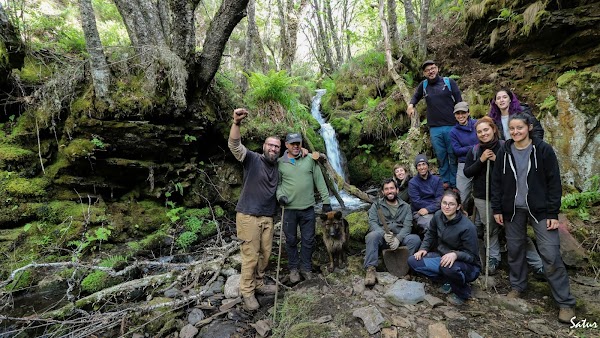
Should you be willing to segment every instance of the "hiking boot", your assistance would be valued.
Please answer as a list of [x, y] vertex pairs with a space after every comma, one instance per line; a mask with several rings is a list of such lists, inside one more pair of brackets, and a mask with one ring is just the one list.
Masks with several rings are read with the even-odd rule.
[[533, 272], [533, 276], [538, 280], [542, 281], [546, 280], [543, 267], [541, 267], [539, 268]]
[[257, 310], [260, 306], [257, 300], [254, 295], [251, 295], [247, 296], [243, 296], [243, 301], [244, 305], [247, 310], [252, 311]]
[[364, 281], [364, 285], [367, 286], [372, 286], [376, 284], [377, 282], [376, 266], [369, 266], [367, 269], [366, 275]]
[[445, 182], [443, 184], [443, 190], [446, 190], [450, 188], [451, 187], [449, 183]]
[[575, 315], [573, 308], [569, 307], [565, 308], [560, 308], [558, 318], [559, 322], [566, 323], [571, 323], [571, 319], [576, 316]]
[[277, 285], [270, 285], [264, 284], [259, 287], [258, 286], [255, 290], [256, 293], [264, 295], [270, 295], [275, 294], [278, 288]]
[[445, 283], [437, 290], [440, 292], [444, 294], [448, 294], [452, 291], [451, 287], [449, 283]]
[[521, 292], [517, 290], [513, 289], [508, 293], [506, 297], [510, 299], [514, 299], [521, 298]]
[[312, 272], [310, 271], [300, 271], [300, 273], [304, 279], [305, 280], [309, 280], [314, 278], [314, 276]]
[[488, 264], [487, 266], [489, 275], [495, 275], [500, 263], [497, 259], [493, 258], [491, 258], [488, 260]]
[[453, 293], [452, 293], [447, 297], [447, 301], [451, 304], [456, 306], [460, 306], [464, 304], [466, 301], [467, 300], [463, 299], [455, 294]]
[[289, 278], [290, 282], [294, 284], [299, 282], [301, 278], [300, 277], [299, 271], [296, 269], [294, 269], [290, 271]]

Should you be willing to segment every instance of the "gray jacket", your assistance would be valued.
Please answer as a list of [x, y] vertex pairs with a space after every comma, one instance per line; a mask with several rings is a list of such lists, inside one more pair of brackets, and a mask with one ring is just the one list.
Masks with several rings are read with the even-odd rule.
[[394, 233], [401, 243], [405, 237], [411, 233], [412, 229], [412, 220], [413, 220], [411, 208], [406, 202], [399, 198], [398, 197], [399, 206], [394, 216], [388, 205], [383, 198], [379, 198], [376, 202], [372, 204], [368, 212], [369, 224], [369, 232], [377, 231], [383, 233], [384, 233], [383, 225], [380, 221], [378, 215], [377, 208], [381, 208], [382, 212], [390, 230], [390, 231]]

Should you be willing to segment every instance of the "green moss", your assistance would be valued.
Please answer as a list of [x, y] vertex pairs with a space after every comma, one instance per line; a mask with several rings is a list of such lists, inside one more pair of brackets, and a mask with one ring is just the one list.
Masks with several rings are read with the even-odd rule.
[[53, 70], [47, 63], [30, 56], [25, 57], [23, 68], [14, 70], [15, 74], [19, 76], [22, 81], [28, 84], [34, 84], [44, 82], [53, 74]]
[[346, 216], [346, 220], [348, 221], [349, 225], [349, 230], [351, 238], [357, 241], [364, 241], [364, 237], [365, 237], [369, 230], [368, 215], [367, 211], [359, 211], [350, 214]]
[[83, 279], [81, 283], [81, 287], [82, 291], [89, 293], [94, 293], [106, 288], [113, 286], [121, 282], [120, 278], [112, 277], [107, 273], [103, 271], [94, 271], [88, 275]]
[[143, 250], [150, 250], [157, 249], [163, 246], [165, 242], [165, 241], [168, 237], [168, 234], [163, 230], [158, 230], [140, 241], [140, 245]]
[[15, 145], [4, 143], [0, 143], [0, 161], [4, 161], [19, 162], [27, 160], [31, 160], [31, 158], [35, 156], [34, 152], [27, 149], [24, 149]]
[[361, 156], [356, 156], [350, 160], [347, 164], [351, 182], [355, 185], [359, 185], [364, 183], [368, 181], [372, 178], [371, 172], [369, 168], [366, 164], [366, 159]]
[[8, 291], [16, 291], [29, 287], [32, 283], [32, 274], [30, 270], [25, 270], [16, 274], [13, 281], [7, 285], [6, 284], [5, 290]]
[[574, 70], [570, 71], [568, 71], [563, 74], [557, 78], [556, 82], [559, 88], [564, 88], [570, 83], [577, 77], [577, 72]]
[[92, 86], [90, 85], [84, 94], [80, 96], [72, 102], [70, 106], [71, 112], [75, 114], [75, 116], [81, 116], [90, 112], [93, 108], [93, 95]]
[[40, 197], [45, 195], [46, 193], [45, 189], [49, 184], [48, 180], [44, 178], [32, 178], [30, 179], [18, 177], [15, 177], [8, 180], [5, 185], [5, 190], [7, 194], [12, 196], [19, 197]]
[[148, 94], [144, 88], [145, 81], [143, 73], [129, 78], [121, 77], [115, 82], [114, 90], [111, 90], [111, 97], [120, 111], [124, 111], [125, 113], [133, 111], [149, 111], [155, 104], [160, 105], [164, 104], [165, 100], [165, 97], [154, 97]]
[[303, 322], [292, 326], [289, 330], [285, 335], [285, 338], [302, 338], [306, 337], [321, 338], [325, 338], [330, 337], [332, 332], [332, 328], [326, 324], [315, 323], [311, 322]]
[[95, 145], [88, 139], [74, 139], [64, 148], [62, 150], [62, 154], [71, 162], [72, 162], [80, 158], [86, 158], [93, 154], [94, 148], [95, 150]]

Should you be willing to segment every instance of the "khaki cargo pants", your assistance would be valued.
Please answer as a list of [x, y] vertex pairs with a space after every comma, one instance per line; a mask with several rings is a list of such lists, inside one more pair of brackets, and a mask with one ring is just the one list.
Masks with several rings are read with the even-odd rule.
[[273, 218], [271, 217], [246, 215], [238, 212], [236, 216], [237, 237], [244, 241], [241, 245], [241, 258], [242, 262], [240, 284], [240, 292], [242, 296], [246, 296], [253, 295], [255, 288], [262, 286], [266, 268], [268, 263], [272, 248], [273, 230]]

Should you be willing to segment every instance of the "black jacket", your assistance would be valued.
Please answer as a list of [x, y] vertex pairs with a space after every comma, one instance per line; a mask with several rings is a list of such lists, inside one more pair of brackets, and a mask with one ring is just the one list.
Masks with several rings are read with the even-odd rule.
[[408, 175], [407, 176], [403, 183], [395, 177], [393, 177], [393, 179], [396, 183], [396, 185], [399, 191], [398, 196], [401, 199], [407, 203], [410, 204], [410, 199], [408, 191], [408, 186], [409, 182], [412, 178], [412, 176]]
[[[487, 162], [481, 162], [480, 158], [485, 149], [478, 145], [476, 145], [467, 152], [464, 170], [464, 175], [468, 178], [473, 178], [472, 185], [473, 183], [473, 197], [480, 199], [486, 199], [486, 180]], [[499, 141], [492, 150], [497, 155], [504, 141]], [[495, 161], [489, 160], [490, 164], [489, 180], [491, 181]]]
[[477, 235], [475, 225], [458, 210], [456, 216], [452, 220], [448, 220], [440, 209], [434, 215], [420, 247], [421, 250], [425, 250], [429, 252], [438, 252], [441, 256], [454, 251], [457, 255], [457, 260], [475, 265], [481, 267], [480, 262]]
[[[528, 190], [526, 199], [530, 215], [538, 222], [544, 219], [557, 219], [561, 203], [562, 189], [559, 166], [556, 155], [551, 146], [540, 139], [532, 139], [532, 149], [529, 161], [529, 169], [527, 175], [527, 182]], [[509, 218], [512, 222], [515, 212], [515, 201], [517, 185], [515, 166], [511, 148], [515, 141], [508, 139], [498, 153], [492, 176], [491, 197], [492, 210], [494, 214], [502, 214], [505, 219]]]

